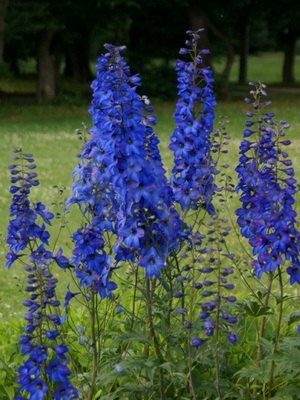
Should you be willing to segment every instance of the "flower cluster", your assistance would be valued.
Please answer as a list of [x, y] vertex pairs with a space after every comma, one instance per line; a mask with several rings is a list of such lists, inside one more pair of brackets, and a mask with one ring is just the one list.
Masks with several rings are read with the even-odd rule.
[[[198, 347], [205, 342], [208, 338], [213, 336], [218, 339], [220, 331], [234, 345], [237, 341], [237, 337], [232, 328], [237, 321], [237, 317], [231, 313], [231, 305], [236, 301], [236, 297], [230, 293], [236, 287], [228, 279], [233, 272], [232, 261], [234, 255], [226, 252], [226, 238], [230, 229], [226, 219], [215, 218], [208, 222], [206, 236], [202, 235], [202, 239], [198, 246], [194, 246], [194, 255], [198, 254], [198, 257], [194, 259], [192, 265], [186, 265], [183, 272], [177, 278], [180, 283], [181, 289], [173, 295], [176, 297], [183, 299], [186, 294], [188, 298], [181, 302], [180, 313], [188, 313], [184, 322], [185, 327], [192, 330], [191, 346]], [[193, 321], [194, 313], [199, 308], [197, 317], [198, 321]], [[205, 336], [199, 337], [198, 335], [203, 331]], [[197, 299], [195, 305], [192, 301], [192, 298]]]
[[252, 247], [255, 258], [252, 262], [255, 274], [259, 279], [264, 272], [274, 271], [286, 261], [288, 262], [287, 272], [290, 276], [290, 283], [300, 283], [300, 270], [298, 240], [298, 233], [295, 226], [296, 222], [296, 213], [293, 208], [295, 202], [296, 184], [292, 164], [284, 147], [290, 144], [289, 140], [284, 139], [286, 129], [288, 125], [285, 120], [278, 123], [273, 122], [274, 112], [263, 112], [264, 107], [269, 106], [269, 102], [265, 101], [266, 93], [264, 84], [254, 85], [252, 92], [253, 99], [246, 99], [247, 103], [252, 104], [253, 110], [246, 113], [250, 119], [246, 122], [246, 128], [243, 133], [244, 138], [240, 146], [240, 154], [239, 163], [236, 169], [239, 181], [236, 189], [241, 192], [240, 200], [243, 206], [236, 211], [237, 217], [237, 222], [240, 227], [241, 234], [247, 239]]
[[[45, 223], [49, 225], [54, 215], [48, 211], [42, 203], [31, 204], [29, 197], [31, 188], [38, 185], [37, 175], [34, 171], [35, 165], [31, 154], [25, 154], [18, 150], [13, 150], [16, 154], [13, 158], [15, 163], [10, 165], [12, 186], [10, 190], [13, 195], [10, 210], [11, 218], [8, 229], [7, 242], [10, 249], [7, 255], [7, 267], [11, 267], [17, 259], [21, 260], [28, 275], [26, 290], [29, 295], [29, 299], [23, 301], [23, 305], [29, 309], [23, 316], [27, 323], [24, 334], [20, 336], [19, 342], [21, 354], [27, 358], [18, 370], [19, 376], [17, 380], [19, 386], [17, 400], [26, 399], [41, 400], [51, 393], [56, 400], [63, 400], [79, 398], [77, 391], [68, 380], [71, 372], [67, 366], [67, 355], [68, 349], [63, 342], [58, 343], [59, 332], [58, 328], [63, 322], [66, 316], [61, 316], [59, 310], [60, 303], [56, 298], [55, 292], [57, 280], [50, 271], [50, 264], [53, 260], [62, 267], [66, 267], [68, 260], [62, 254], [61, 250], [55, 255], [44, 247], [48, 244], [49, 234], [45, 227]], [[38, 217], [42, 217], [44, 224], [38, 224]]]
[[[126, 47], [117, 47], [110, 45], [104, 45], [108, 52], [100, 57], [98, 61], [96, 78], [92, 84], [93, 96], [90, 112], [92, 116], [93, 126], [89, 131], [91, 138], [83, 146], [79, 165], [74, 171], [75, 181], [73, 185], [73, 193], [67, 204], [77, 203], [86, 217], [88, 223], [74, 234], [74, 258], [75, 272], [81, 283], [93, 288], [103, 296], [109, 295], [116, 286], [110, 279], [113, 264], [126, 260], [136, 262], [143, 267], [148, 278], [160, 276], [160, 271], [164, 266], [166, 256], [178, 246], [179, 233], [182, 223], [178, 214], [173, 207], [173, 193], [167, 183], [158, 148], [159, 141], [151, 126], [155, 123], [155, 117], [150, 114], [152, 110], [146, 97], [137, 95], [136, 88], [141, 83], [138, 75], [131, 76], [129, 68], [120, 53]], [[105, 252], [104, 233], [109, 234], [114, 245], [115, 256], [111, 259]]]
[[176, 66], [178, 77], [178, 90], [179, 98], [174, 116], [176, 127], [171, 137], [171, 143], [169, 147], [174, 152], [174, 166], [172, 170], [171, 183], [176, 201], [180, 204], [183, 211], [190, 209], [196, 210], [200, 206], [213, 215], [214, 208], [211, 202], [215, 190], [214, 181], [214, 176], [217, 172], [214, 166], [214, 162], [211, 156], [211, 140], [210, 136], [213, 130], [214, 108], [216, 104], [213, 89], [213, 83], [212, 70], [208, 67], [202, 67], [203, 60], [201, 54], [207, 54], [209, 50], [197, 50], [197, 44], [200, 30], [196, 32], [187, 31], [191, 38], [185, 42], [188, 47], [181, 49], [180, 54], [189, 54], [193, 60], [188, 62], [178, 60]]
[[[7, 242], [9, 246], [10, 251], [7, 255], [7, 267], [10, 267], [16, 259], [20, 257], [19, 252], [25, 250], [29, 243], [32, 241], [38, 240], [45, 244], [48, 244], [49, 234], [45, 228], [45, 224], [39, 225], [36, 222], [38, 216], [42, 217], [45, 223], [49, 224], [50, 219], [54, 216], [40, 203], [36, 203], [32, 210], [28, 197], [31, 188], [38, 185], [37, 174], [33, 171], [36, 167], [31, 154], [20, 154], [13, 157], [14, 164], [10, 164], [9, 168], [11, 173], [11, 184], [10, 191], [12, 194], [12, 203], [10, 207], [10, 214], [11, 218], [8, 228]], [[17, 154], [22, 151], [15, 149], [13, 151]]]

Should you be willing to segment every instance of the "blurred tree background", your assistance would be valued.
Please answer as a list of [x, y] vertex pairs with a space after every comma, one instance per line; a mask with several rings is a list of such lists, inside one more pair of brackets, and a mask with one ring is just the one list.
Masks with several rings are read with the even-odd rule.
[[218, 84], [222, 89], [227, 87], [232, 65], [235, 58], [239, 59], [239, 69], [238, 80], [240, 84], [247, 83], [248, 55], [261, 51], [282, 51], [282, 82], [292, 84], [296, 81], [294, 66], [298, 39], [300, 35], [300, 3], [293, 0], [203, 0], [33, 0], [0, 0], [0, 78], [4, 80], [7, 75], [17, 77], [25, 73], [24, 65], [32, 65], [30, 72], [36, 80], [36, 96], [38, 103], [42, 103], [55, 100], [60, 90], [60, 82], [65, 78], [74, 85], [90, 83], [94, 73], [93, 68], [97, 57], [103, 50], [103, 43], [124, 44], [129, 48], [125, 55], [133, 72], [138, 72], [142, 75], [144, 92], [149, 95], [168, 99], [176, 94], [174, 64], [180, 47], [184, 46], [186, 29], [206, 28], [201, 37], [202, 46], [211, 50], [211, 55], [205, 59], [205, 63], [212, 66], [219, 57], [225, 57], [224, 67], [218, 77]]

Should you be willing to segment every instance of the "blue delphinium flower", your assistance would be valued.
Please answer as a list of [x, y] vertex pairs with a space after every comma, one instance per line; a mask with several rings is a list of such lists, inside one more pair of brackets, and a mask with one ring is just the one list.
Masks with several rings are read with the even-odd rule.
[[56, 286], [57, 280], [50, 271], [50, 263], [55, 260], [59, 266], [64, 256], [61, 250], [55, 255], [45, 247], [50, 236], [43, 223], [39, 224], [39, 217], [49, 226], [54, 216], [42, 203], [31, 203], [29, 196], [32, 187], [39, 184], [36, 173], [31, 171], [35, 168], [31, 154], [25, 154], [20, 150], [13, 150], [16, 154], [13, 158], [15, 163], [9, 167], [12, 175], [11, 182], [12, 203], [10, 209], [10, 222], [8, 228], [7, 242], [10, 250], [7, 256], [7, 267], [11, 267], [15, 261], [21, 259], [28, 275], [26, 288], [29, 298], [22, 303], [29, 310], [24, 314], [24, 318], [27, 323], [24, 334], [20, 334], [19, 343], [21, 354], [26, 358], [23, 364], [18, 370], [18, 376], [17, 381], [19, 385], [17, 398], [21, 399], [25, 397], [32, 400], [40, 400], [51, 395], [58, 399], [63, 399], [68, 397], [57, 397], [53, 391], [59, 390], [58, 385], [64, 385], [69, 388], [70, 392], [68, 399], [78, 398], [77, 390], [71, 384], [68, 376], [72, 373], [67, 366], [67, 359], [65, 355], [68, 350], [64, 344], [57, 345], [59, 334], [59, 327], [66, 317], [60, 315], [59, 309], [60, 303], [56, 298]]
[[180, 204], [183, 211], [190, 209], [195, 210], [200, 206], [213, 215], [214, 210], [212, 199], [215, 188], [214, 181], [215, 168], [211, 152], [212, 145], [210, 136], [213, 130], [214, 110], [216, 103], [213, 91], [213, 83], [212, 70], [208, 67], [202, 67], [202, 54], [206, 54], [209, 50], [197, 50], [197, 44], [200, 30], [196, 32], [188, 31], [190, 39], [186, 41], [188, 48], [180, 50], [180, 54], [189, 54], [193, 60], [186, 62], [178, 59], [176, 66], [178, 77], [178, 99], [174, 116], [176, 127], [171, 137], [171, 143], [169, 147], [174, 152], [174, 166], [172, 170], [171, 183], [176, 201]]
[[151, 247], [145, 256], [138, 261], [138, 265], [145, 268], [146, 270], [146, 276], [149, 278], [155, 277], [159, 278], [160, 274], [160, 269], [164, 267], [165, 262], [163, 258], [160, 257], [154, 247]]
[[250, 84], [255, 87], [251, 92], [254, 100], [246, 99], [247, 103], [252, 104], [254, 110], [247, 113], [249, 119], [246, 123], [246, 128], [243, 133], [244, 138], [240, 145], [240, 155], [239, 164], [236, 169], [239, 179], [237, 189], [241, 194], [240, 199], [243, 206], [236, 211], [237, 221], [242, 235], [247, 238], [253, 250], [254, 259], [252, 263], [255, 275], [260, 279], [264, 272], [274, 271], [287, 261], [287, 272], [290, 276], [290, 283], [300, 283], [300, 269], [298, 239], [298, 232], [296, 228], [296, 213], [293, 207], [295, 202], [296, 184], [292, 164], [284, 147], [289, 145], [290, 141], [284, 139], [285, 131], [288, 127], [287, 121], [273, 122], [274, 113], [262, 111], [270, 103], [265, 100], [267, 95], [264, 84]]
[[[168, 185], [158, 148], [158, 139], [152, 128], [155, 121], [148, 99], [137, 94], [136, 89], [140, 82], [139, 75], [132, 76], [128, 67], [121, 54], [125, 47], [117, 47], [106, 44], [107, 53], [101, 56], [98, 61], [96, 78], [92, 84], [93, 96], [90, 112], [92, 116], [93, 126], [89, 131], [90, 139], [83, 146], [79, 164], [74, 171], [73, 193], [67, 204], [77, 203], [86, 217], [87, 224], [76, 232], [73, 238], [75, 247], [73, 252], [74, 258], [75, 273], [80, 280], [80, 284], [97, 289], [103, 296], [111, 294], [116, 287], [110, 279], [114, 264], [125, 260], [129, 260], [143, 266], [147, 277], [158, 276], [164, 263], [156, 262], [152, 264], [152, 251], [157, 254], [158, 260], [165, 259], [170, 252], [178, 247], [178, 238], [182, 223], [178, 214], [173, 207], [173, 193]], [[111, 234], [115, 256], [108, 260], [103, 239], [104, 232]]]

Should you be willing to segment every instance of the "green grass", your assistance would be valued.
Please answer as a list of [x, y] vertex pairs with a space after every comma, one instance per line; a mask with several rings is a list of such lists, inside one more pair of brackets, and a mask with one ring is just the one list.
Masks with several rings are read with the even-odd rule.
[[[77, 128], [81, 128], [83, 122], [89, 123], [90, 117], [85, 108], [71, 107], [45, 106], [40, 107], [33, 105], [17, 105], [5, 104], [0, 109], [1, 131], [0, 160], [0, 231], [5, 236], [10, 198], [9, 189], [9, 175], [7, 167], [11, 162], [11, 148], [21, 148], [26, 152], [33, 153], [36, 161], [40, 185], [32, 191], [32, 200], [41, 201], [48, 205], [53, 202], [57, 192], [53, 189], [54, 185], [67, 186], [65, 197], [70, 193], [71, 176], [72, 171], [77, 162], [77, 156], [81, 144], [75, 132]], [[0, 277], [0, 299], [4, 300], [0, 306], [0, 317], [6, 318], [21, 315], [24, 311], [21, 302], [21, 297], [19, 292], [20, 286], [24, 284], [24, 275], [21, 269], [12, 267], [10, 271], [4, 270], [3, 266], [5, 262], [3, 251], [0, 256], [2, 270]], [[67, 242], [69, 236], [68, 232], [64, 232], [59, 243], [63, 245]], [[52, 233], [56, 236], [57, 220]], [[70, 222], [71, 229], [74, 228], [75, 223]]]
[[[248, 64], [248, 81], [258, 81], [263, 82], [267, 84], [276, 84], [280, 83], [282, 79], [283, 53], [279, 52], [263, 52], [253, 55], [249, 55]], [[232, 69], [230, 75], [230, 82], [238, 82], [239, 66], [239, 58], [236, 54], [234, 61]], [[297, 55], [295, 59], [295, 66], [294, 64], [295, 71], [296, 81], [300, 82], [300, 55]], [[224, 58], [219, 58], [215, 60], [215, 68], [217, 72], [221, 72], [224, 65]]]
[[0, 206], [4, 206], [7, 201], [7, 197], [5, 194], [7, 188], [8, 178], [7, 166], [11, 161], [11, 148], [21, 148], [25, 151], [34, 154], [38, 166], [38, 170], [42, 188], [42, 193], [37, 194], [42, 196], [42, 201], [49, 199], [48, 194], [49, 188], [54, 185], [65, 185], [69, 184], [72, 169], [76, 163], [76, 155], [79, 153], [80, 143], [75, 133], [76, 129], [81, 128], [83, 122], [89, 123], [90, 119], [86, 109], [81, 108], [46, 106], [39, 107], [32, 105], [14, 106], [10, 105], [1, 107], [0, 113], [1, 127], [0, 166], [1, 166], [0, 178]]

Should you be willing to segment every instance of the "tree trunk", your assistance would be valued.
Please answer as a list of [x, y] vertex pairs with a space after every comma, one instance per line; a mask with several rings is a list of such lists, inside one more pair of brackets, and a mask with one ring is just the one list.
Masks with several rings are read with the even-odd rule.
[[64, 75], [73, 78], [77, 82], [85, 82], [89, 81], [92, 77], [92, 75], [89, 64], [90, 57], [89, 52], [89, 47], [90, 37], [89, 32], [82, 32], [80, 40], [76, 40], [76, 42], [71, 43], [66, 46], [65, 53], [66, 65]]
[[40, 35], [38, 40], [37, 55], [38, 74], [37, 89], [37, 101], [40, 105], [45, 102], [50, 102], [54, 100], [56, 95], [56, 75], [54, 59], [51, 49], [52, 41], [54, 36], [54, 32], [50, 30], [46, 29], [40, 33]]
[[298, 37], [297, 33], [294, 31], [290, 31], [285, 35], [284, 59], [282, 77], [283, 82], [290, 83], [296, 82], [295, 81], [294, 66], [295, 62], [295, 58], [296, 44]]
[[249, 26], [248, 15], [246, 12], [246, 15], [242, 18], [241, 27], [240, 53], [239, 74], [238, 83], [243, 84], [247, 82], [248, 76], [248, 65], [249, 43]]
[[0, 65], [4, 63], [4, 57], [5, 37], [5, 32], [4, 34], [5, 26], [5, 18], [9, 0], [0, 0]]

